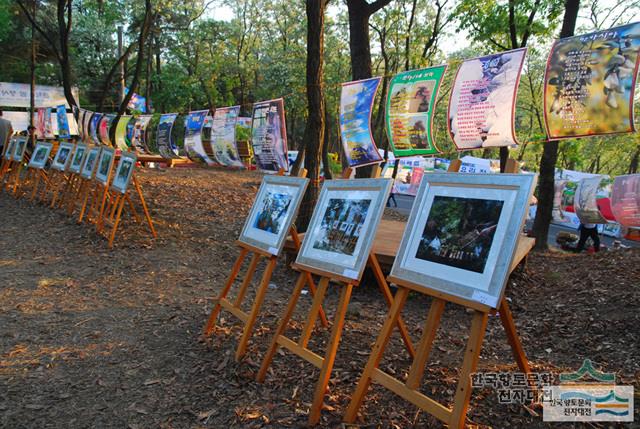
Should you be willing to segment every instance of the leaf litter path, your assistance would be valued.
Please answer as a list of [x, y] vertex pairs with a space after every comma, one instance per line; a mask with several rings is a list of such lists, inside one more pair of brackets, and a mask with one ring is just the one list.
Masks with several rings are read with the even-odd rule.
[[[160, 238], [152, 243], [142, 230], [125, 220], [114, 251], [89, 227], [77, 224], [60, 212], [0, 194], [0, 428], [69, 427], [133, 428], [304, 427], [318, 370], [288, 353], [278, 353], [265, 385], [252, 381], [295, 281], [295, 273], [279, 263], [246, 359], [238, 364], [232, 359], [240, 329], [226, 313], [211, 340], [201, 341], [200, 334], [211, 306], [211, 297], [217, 295], [238, 252], [234, 244], [262, 177], [256, 173], [195, 169], [141, 172], [140, 177]], [[508, 293], [524, 346], [536, 371], [556, 373], [575, 369], [588, 357], [603, 370], [617, 372], [618, 379], [639, 389], [640, 249], [591, 256], [554, 253], [534, 256], [510, 278]], [[386, 306], [367, 273], [363, 286], [355, 288], [320, 427], [340, 427], [342, 415], [384, 319]], [[452, 397], [471, 317], [464, 309], [451, 305], [446, 309], [427, 371], [423, 391], [448, 404]], [[375, 385], [364, 402], [362, 427], [442, 427], [436, 420]], [[497, 391], [477, 388], [473, 394], [468, 419], [481, 427], [547, 428], [535, 409], [498, 403]], [[490, 318], [479, 370], [484, 371], [516, 370], [498, 318]], [[386, 353], [381, 367], [401, 378], [411, 363], [397, 335]], [[404, 316], [417, 340], [430, 303], [427, 297], [411, 295]], [[318, 351], [323, 347], [328, 335], [319, 328], [311, 344]], [[338, 288], [330, 288], [326, 306], [332, 314], [338, 299]], [[297, 312], [298, 321], [311, 300], [307, 294]], [[386, 217], [399, 218], [391, 210]]]

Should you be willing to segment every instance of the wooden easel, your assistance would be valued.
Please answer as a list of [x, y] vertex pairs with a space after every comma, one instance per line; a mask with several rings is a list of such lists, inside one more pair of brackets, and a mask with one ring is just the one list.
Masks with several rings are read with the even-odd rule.
[[[235, 355], [236, 362], [240, 360], [246, 352], [248, 342], [252, 336], [256, 319], [261, 309], [264, 298], [266, 294], [271, 277], [276, 265], [278, 256], [266, 252], [237, 240], [236, 244], [241, 248], [241, 252], [233, 266], [231, 273], [220, 294], [216, 300], [204, 330], [204, 336], [210, 336], [214, 330], [221, 308], [226, 310], [244, 323], [243, 332], [237, 347]], [[259, 262], [262, 257], [268, 260], [267, 264], [259, 285], [249, 313], [244, 312], [241, 307], [247, 291]], [[246, 273], [234, 302], [228, 301], [227, 296], [238, 275], [242, 265], [249, 253], [253, 254]], [[296, 230], [292, 225], [289, 234], [293, 242], [296, 252], [300, 250], [301, 242]], [[315, 296], [316, 292], [315, 284], [311, 275], [306, 275], [306, 281], [312, 294]], [[324, 311], [320, 308], [319, 315], [323, 326], [327, 327], [328, 323]], [[297, 177], [306, 177], [307, 169], [301, 169]], [[284, 175], [285, 169], [281, 169], [277, 175]]]
[[[316, 383], [313, 402], [310, 409], [308, 423], [313, 425], [318, 423], [326, 390], [330, 377], [344, 326], [345, 318], [353, 287], [360, 283], [360, 279], [353, 279], [341, 276], [304, 265], [294, 263], [291, 267], [300, 272], [296, 285], [257, 375], [256, 380], [261, 383], [265, 381], [266, 374], [279, 347], [283, 347], [320, 369], [319, 377]], [[329, 340], [323, 357], [317, 354], [308, 348], [308, 343], [310, 339], [329, 284], [331, 280], [341, 283], [341, 290], [339, 302], [334, 318]], [[307, 277], [312, 274], [320, 276], [318, 290], [315, 295], [300, 336], [297, 342], [284, 335], [297, 304]], [[373, 271], [379, 286], [388, 305], [392, 302], [393, 296], [385, 279], [376, 256], [371, 249], [367, 264]], [[410, 356], [415, 356], [415, 350], [403, 320], [399, 317], [394, 321], [394, 325], [398, 326], [407, 350]], [[379, 177], [380, 170], [379, 166], [373, 170], [372, 178]], [[349, 177], [351, 170], [346, 169], [342, 177]]]
[[[390, 276], [388, 280], [400, 286], [390, 310], [350, 402], [344, 417], [345, 422], [353, 424], [372, 380], [376, 382], [440, 420], [452, 428], [460, 428], [464, 426], [472, 388], [471, 383], [471, 375], [476, 371], [489, 314], [496, 312], [491, 308], [483, 304], [472, 302], [436, 291], [428, 292], [421, 286]], [[449, 408], [423, 394], [419, 390], [428, 358], [432, 347], [443, 311], [447, 302], [459, 304], [473, 310], [473, 315], [469, 338], [466, 346], [458, 384], [453, 402], [453, 407]], [[412, 363], [406, 381], [399, 380], [379, 369], [378, 366], [391, 335], [411, 290], [432, 295], [433, 299], [418, 347], [418, 352]], [[521, 372], [527, 374], [531, 373], [529, 364], [521, 344], [507, 300], [504, 295], [498, 306], [499, 315], [517, 364]], [[525, 257], [529, 249], [525, 246], [518, 246], [510, 271]], [[509, 158], [505, 172], [514, 173], [518, 171], [517, 163]], [[456, 160], [451, 163], [449, 171], [454, 172], [459, 170], [462, 161]]]
[[[131, 191], [129, 186], [124, 193], [107, 189], [103, 197], [103, 204], [97, 219], [96, 226], [98, 233], [103, 233], [105, 225], [112, 227], [107, 234], [109, 248], [113, 248], [113, 243], [121, 220], [125, 203], [127, 203], [136, 222], [141, 224], [142, 220], [136, 209], [129, 195]], [[157, 234], [140, 185], [134, 172], [132, 175], [131, 180], [145, 217], [146, 222], [153, 239], [157, 239]], [[112, 176], [110, 171], [109, 176]]]

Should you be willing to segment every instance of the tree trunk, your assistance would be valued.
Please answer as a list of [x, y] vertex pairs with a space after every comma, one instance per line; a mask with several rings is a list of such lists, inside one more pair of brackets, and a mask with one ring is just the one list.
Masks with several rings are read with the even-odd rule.
[[68, 45], [70, 32], [72, 27], [72, 0], [58, 0], [57, 17], [60, 41], [60, 56], [59, 60], [61, 67], [64, 94], [70, 107], [78, 106], [72, 91], [72, 76]]
[[[540, 166], [538, 190], [538, 202], [536, 214], [533, 227], [533, 233], [536, 240], [535, 249], [541, 251], [548, 250], [548, 236], [549, 228], [552, 216], [554, 193], [554, 183], [555, 169], [558, 153], [558, 141], [549, 141], [544, 144], [542, 157], [540, 161]], [[574, 34], [575, 26], [579, 9], [580, 0], [566, 0], [565, 5], [565, 12], [561, 31], [560, 38], [568, 37]]]
[[330, 121], [329, 114], [329, 110], [325, 104], [325, 109], [324, 138], [322, 148], [322, 158], [324, 177], [325, 180], [329, 180], [333, 179], [333, 174], [331, 170], [331, 165], [329, 161], [329, 152], [330, 140], [329, 125]]
[[323, 88], [323, 62], [324, 40], [324, 19], [327, 0], [306, 0], [307, 30], [307, 53], [306, 76], [308, 116], [303, 139], [305, 143], [305, 167], [310, 180], [310, 184], [304, 197], [298, 219], [297, 226], [300, 231], [306, 231], [307, 227], [320, 192], [320, 167], [325, 128], [325, 104]]
[[628, 171], [628, 174], [635, 174], [638, 172], [638, 168], [640, 159], [640, 146], [639, 146], [632, 157], [631, 160]]

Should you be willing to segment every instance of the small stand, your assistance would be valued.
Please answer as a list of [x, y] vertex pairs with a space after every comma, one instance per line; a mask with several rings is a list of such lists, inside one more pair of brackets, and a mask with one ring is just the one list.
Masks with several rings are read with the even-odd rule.
[[[376, 382], [440, 420], [452, 428], [460, 428], [464, 426], [472, 388], [471, 383], [471, 376], [476, 370], [489, 314], [496, 311], [485, 305], [469, 301], [435, 291], [431, 292], [420, 286], [390, 276], [388, 280], [400, 286], [392, 305], [350, 402], [344, 417], [345, 422], [354, 423], [371, 381]], [[446, 302], [450, 302], [462, 305], [474, 311], [469, 336], [465, 350], [458, 384], [451, 409], [419, 392], [425, 366], [429, 356]], [[401, 381], [377, 368], [411, 290], [434, 296], [418, 347], [418, 351], [412, 363], [406, 381]], [[499, 314], [515, 359], [520, 371], [526, 374], [530, 374], [530, 367], [517, 332], [507, 300], [503, 297], [498, 306]], [[530, 241], [520, 240], [511, 266], [510, 272], [524, 259], [533, 245]], [[517, 163], [511, 159], [507, 166], [506, 172], [517, 172]], [[456, 160], [451, 163], [449, 170], [454, 172], [459, 170], [461, 162]]]
[[[248, 342], [252, 336], [256, 319], [261, 309], [264, 298], [266, 294], [271, 277], [276, 265], [278, 256], [271, 254], [237, 240], [236, 244], [241, 248], [241, 252], [233, 266], [231, 273], [219, 297], [215, 299], [215, 303], [204, 330], [204, 336], [210, 336], [214, 330], [219, 312], [223, 308], [229, 312], [244, 323], [242, 335], [236, 350], [235, 358], [238, 362], [246, 352]], [[257, 290], [255, 299], [251, 307], [250, 313], [245, 313], [241, 307], [247, 291], [259, 262], [262, 257], [268, 260], [267, 265]], [[249, 253], [253, 253], [249, 266], [234, 302], [228, 301], [227, 296], [238, 275], [243, 262]], [[291, 227], [289, 234], [294, 244], [296, 252], [300, 249], [301, 242], [295, 228]], [[311, 274], [306, 277], [306, 282], [311, 292], [315, 297], [316, 289]], [[320, 317], [322, 325], [327, 327], [328, 323], [324, 311], [320, 309]], [[306, 169], [301, 169], [298, 177], [305, 177], [307, 173]], [[284, 169], [280, 169], [278, 175], [284, 175]]]

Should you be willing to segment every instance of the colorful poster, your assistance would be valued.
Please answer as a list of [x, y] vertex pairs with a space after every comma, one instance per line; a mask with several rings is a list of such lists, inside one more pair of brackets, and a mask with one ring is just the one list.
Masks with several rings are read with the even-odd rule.
[[131, 116], [124, 115], [119, 118], [115, 131], [115, 146], [119, 149], [123, 151], [128, 151], [129, 149], [130, 142], [128, 143], [126, 138], [127, 126], [131, 119]]
[[84, 131], [82, 137], [83, 141], [88, 144], [92, 143], [92, 141], [90, 131], [90, 125], [92, 117], [94, 113], [90, 111], [85, 110], [83, 118], [82, 117], [83, 123], [83, 129]]
[[378, 151], [371, 133], [370, 121], [375, 95], [381, 79], [380, 77], [344, 83], [342, 85], [340, 105], [340, 126], [343, 148], [350, 166], [354, 167], [377, 163], [383, 160]]
[[49, 107], [45, 109], [44, 114], [44, 134], [46, 139], [51, 139], [55, 138], [54, 131], [53, 133], [52, 114], [52, 108]]
[[567, 222], [567, 220], [562, 209], [562, 203], [564, 191], [566, 186], [568, 182], [567, 180], [555, 180], [554, 185], [554, 195], [552, 213], [552, 220], [555, 222]]
[[456, 74], [449, 102], [447, 123], [450, 136], [458, 150], [470, 150], [484, 147], [507, 146], [517, 144], [514, 126], [514, 119], [517, 90], [527, 48], [523, 48], [497, 54], [466, 60], [461, 65]]
[[212, 136], [213, 116], [207, 116], [204, 121], [201, 136], [201, 140], [205, 153], [209, 161], [208, 166], [220, 165], [217, 161], [215, 157], [215, 152], [212, 143]]
[[612, 198], [612, 211], [616, 221], [622, 225], [629, 227], [640, 227], [640, 174], [634, 174], [632, 175], [625, 175], [616, 177], [613, 185]]
[[147, 141], [147, 136], [146, 131], [149, 124], [152, 118], [152, 115], [142, 115], [137, 118], [129, 122], [128, 128], [128, 132], [130, 136], [131, 145], [138, 151], [142, 153], [151, 152], [148, 146]]
[[[421, 181], [424, 174], [424, 168], [404, 165], [399, 165], [396, 175], [395, 182], [395, 192], [401, 194], [416, 196]], [[393, 166], [390, 166], [391, 171], [393, 171]]]
[[112, 144], [109, 134], [110, 129], [113, 121], [115, 119], [115, 115], [111, 114], [104, 114], [101, 118], [98, 124], [98, 135], [101, 142], [105, 145], [111, 146]]
[[[30, 108], [30, 101], [31, 89], [30, 84], [14, 83], [0, 82], [0, 106]], [[35, 106], [48, 107], [56, 107], [62, 104], [66, 107], [70, 107], [67, 101], [62, 87], [58, 87], [42, 85], [35, 85]], [[77, 87], [73, 87], [72, 90], [75, 100], [79, 100], [79, 92]]]
[[267, 101], [254, 104], [252, 118], [252, 146], [258, 169], [277, 172], [281, 168], [288, 170], [286, 125], [284, 107], [284, 100], [281, 98], [273, 100]]
[[597, 197], [601, 189], [602, 177], [599, 176], [595, 177], [582, 179], [579, 183], [575, 192], [574, 199], [574, 210], [581, 223], [586, 224], [586, 223], [595, 224], [607, 223], [607, 221], [598, 208]]
[[101, 145], [102, 143], [98, 135], [98, 128], [102, 118], [102, 114], [97, 112], [92, 115], [89, 126], [89, 132], [92, 142], [97, 145]]
[[70, 133], [68, 120], [65, 105], [61, 105], [56, 107], [56, 114], [58, 129], [58, 138], [69, 138], [71, 137]]
[[209, 110], [203, 110], [201, 111], [195, 111], [188, 114], [185, 121], [185, 131], [184, 146], [187, 156], [192, 160], [198, 162], [204, 162], [209, 164], [210, 162], [202, 144], [202, 129]]
[[388, 94], [386, 110], [386, 127], [390, 145], [395, 156], [399, 157], [421, 155], [431, 155], [439, 153], [432, 136], [433, 120], [436, 100], [443, 76], [446, 70], [446, 65], [417, 70], [409, 71], [394, 76], [391, 81]]
[[633, 99], [637, 73], [640, 44], [640, 22], [616, 28], [558, 40], [553, 46], [549, 56], [545, 76], [544, 109], [545, 122], [549, 139], [558, 139], [594, 135], [630, 132], [634, 131], [633, 110]]
[[165, 158], [178, 158], [178, 149], [173, 139], [172, 134], [173, 125], [178, 116], [175, 112], [171, 114], [165, 114], [161, 115], [157, 129], [157, 145], [159, 154]]
[[46, 109], [44, 108], [38, 108], [37, 110], [36, 125], [36, 134], [37, 138], [42, 139], [46, 138], [45, 131], [45, 119]]
[[211, 140], [215, 158], [218, 163], [224, 166], [245, 167], [239, 156], [235, 142], [236, 123], [240, 108], [238, 105], [232, 107], [220, 108], [216, 109], [213, 118], [211, 134]]
[[[127, 106], [128, 109], [137, 111], [141, 113], [147, 113], [146, 104], [146, 97], [143, 97], [138, 94], [134, 92], [131, 97]], [[129, 88], [125, 88], [125, 95], [128, 94]]]

